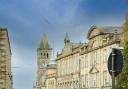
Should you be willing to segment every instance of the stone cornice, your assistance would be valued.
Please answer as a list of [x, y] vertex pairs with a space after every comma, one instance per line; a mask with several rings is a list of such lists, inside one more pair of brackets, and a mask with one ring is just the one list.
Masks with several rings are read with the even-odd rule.
[[80, 50], [74, 50], [76, 51], [71, 51], [67, 53], [60, 55], [57, 57], [57, 61], [63, 58], [74, 55], [75, 54], [80, 52]]
[[55, 78], [55, 80], [57, 76], [49, 76], [51, 77], [47, 76], [46, 80], [47, 79]]
[[40, 48], [37, 48], [37, 50], [47, 50], [45, 51], [50, 50], [52, 50], [52, 48], [46, 48], [48, 49], [44, 48], [46, 49], [42, 48], [44, 49]]
[[74, 51], [70, 51], [69, 53], [60, 55], [57, 57], [57, 61], [61, 59], [66, 57], [71, 56], [77, 53], [81, 53], [79, 54], [82, 55], [93, 51], [96, 50], [100, 49], [113, 44], [116, 43], [120, 43], [120, 40], [115, 40], [117, 41], [112, 41], [100, 46], [96, 47], [92, 49], [85, 49], [85, 50], [80, 52], [80, 49], [79, 51], [80, 48], [78, 50]]
[[75, 72], [75, 73], [66, 74], [64, 75], [58, 76], [59, 78], [72, 77], [75, 75], [79, 75], [79, 72]]
[[86, 50], [86, 49], [79, 54], [82, 55], [93, 51], [96, 50], [103, 48], [107, 46], [109, 46], [115, 43], [120, 43], [120, 40], [116, 40], [116, 41], [109, 42], [106, 44], [99, 46], [95, 48]]

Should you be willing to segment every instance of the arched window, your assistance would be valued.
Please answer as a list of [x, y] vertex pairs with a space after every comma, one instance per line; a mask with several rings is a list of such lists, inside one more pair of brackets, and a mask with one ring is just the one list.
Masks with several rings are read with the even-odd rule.
[[47, 58], [49, 58], [49, 54], [47, 52]]

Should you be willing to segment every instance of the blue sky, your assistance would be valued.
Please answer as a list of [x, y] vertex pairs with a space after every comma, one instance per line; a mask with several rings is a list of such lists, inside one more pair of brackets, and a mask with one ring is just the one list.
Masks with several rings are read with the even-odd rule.
[[36, 77], [36, 51], [39, 46], [41, 39], [43, 33], [46, 33], [52, 46], [53, 40], [54, 42], [54, 46], [55, 52], [60, 51], [63, 46], [63, 42], [64, 36], [66, 32], [69, 33], [69, 38], [70, 36], [71, 41], [78, 42], [80, 41], [85, 42], [86, 40], [86, 35], [89, 29], [92, 25], [103, 26], [121, 26], [124, 22], [125, 15], [128, 14], [128, 1], [126, 0], [0, 0], [0, 27], [4, 27], [8, 28], [10, 39], [12, 51], [12, 67], [18, 66], [20, 68], [12, 68], [13, 70], [14, 85], [14, 89], [32, 89], [34, 81], [35, 81]]

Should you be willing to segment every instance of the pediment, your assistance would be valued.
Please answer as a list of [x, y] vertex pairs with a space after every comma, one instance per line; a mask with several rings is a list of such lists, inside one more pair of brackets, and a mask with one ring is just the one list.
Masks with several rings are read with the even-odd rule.
[[94, 66], [90, 69], [89, 73], [96, 73], [100, 71]]
[[100, 34], [101, 34], [101, 30], [99, 29], [97, 28], [99, 27], [93, 26], [92, 26], [89, 31], [87, 35], [87, 38], [90, 39]]

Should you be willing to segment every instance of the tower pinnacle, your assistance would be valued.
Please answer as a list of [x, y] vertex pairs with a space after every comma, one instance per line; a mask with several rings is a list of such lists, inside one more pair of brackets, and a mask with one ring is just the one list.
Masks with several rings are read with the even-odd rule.
[[64, 42], [65, 44], [70, 42], [70, 40], [68, 34], [66, 33], [64, 40]]
[[42, 38], [41, 41], [40, 48], [46, 49], [50, 48], [50, 45], [49, 45], [47, 37], [45, 33], [44, 33]]

